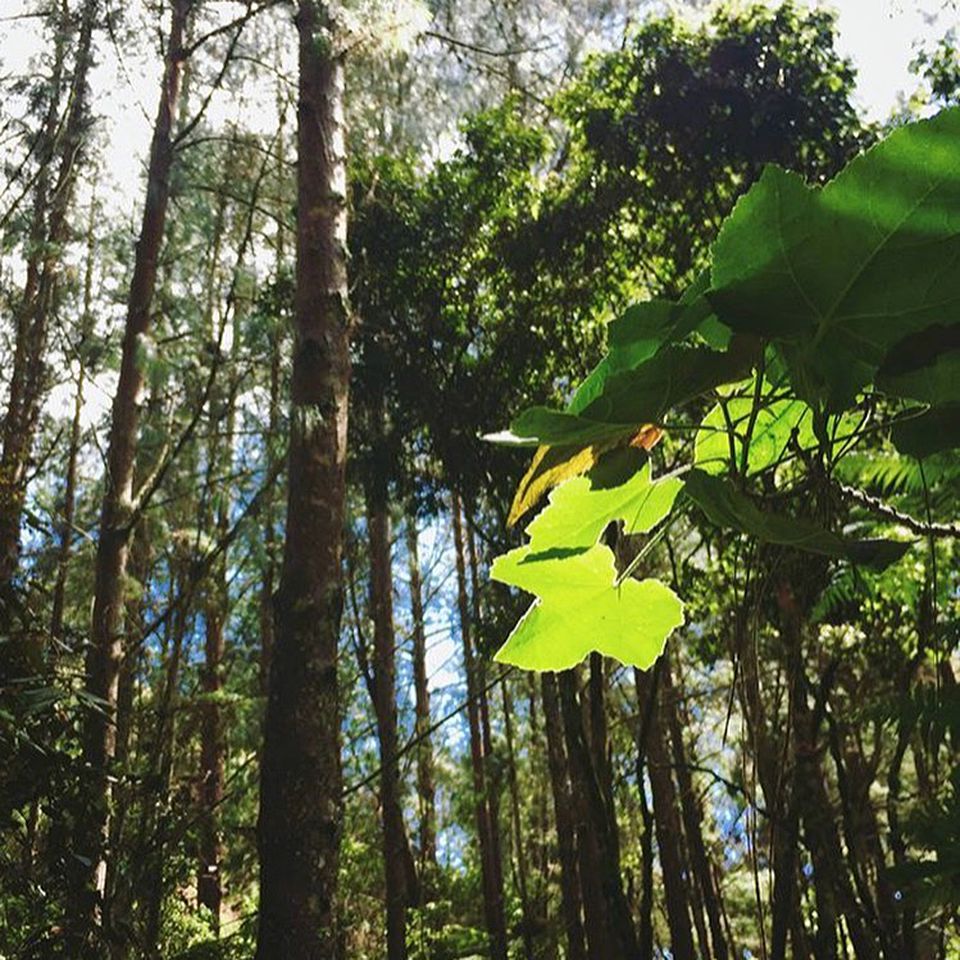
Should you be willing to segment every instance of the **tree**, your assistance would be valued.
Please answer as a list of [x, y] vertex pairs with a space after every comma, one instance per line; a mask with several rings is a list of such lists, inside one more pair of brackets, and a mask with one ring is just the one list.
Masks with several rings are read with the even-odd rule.
[[337, 49], [336, 25], [329, 9], [313, 0], [302, 0], [297, 15], [299, 50], [297, 265], [294, 351], [289, 440], [287, 518], [280, 583], [274, 602], [276, 625], [264, 734], [258, 831], [260, 855], [260, 908], [257, 954], [258, 958], [334, 958], [337, 950], [335, 903], [342, 811], [337, 663], [343, 596], [341, 565], [349, 382], [350, 317], [346, 268], [346, 161], [343, 122], [343, 52]]
[[[46, 351], [48, 334], [63, 270], [63, 249], [70, 238], [70, 212], [79, 169], [83, 162], [90, 123], [88, 75], [94, 63], [93, 38], [99, 15], [99, 0], [87, 0], [75, 18], [64, 6], [55, 18], [56, 48], [47, 114], [35, 149], [40, 165], [35, 182], [27, 256], [25, 285], [17, 311], [16, 344], [3, 427], [3, 445], [0, 457], [0, 589], [5, 593], [18, 568], [21, 524], [30, 462], [42, 405], [49, 388]], [[67, 50], [76, 30], [72, 74], [66, 70]]]

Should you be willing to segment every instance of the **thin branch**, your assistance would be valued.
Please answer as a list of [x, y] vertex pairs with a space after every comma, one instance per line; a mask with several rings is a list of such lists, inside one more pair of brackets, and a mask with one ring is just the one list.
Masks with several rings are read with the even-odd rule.
[[841, 493], [848, 499], [863, 507], [876, 515], [902, 525], [912, 532], [922, 536], [943, 537], [960, 537], [960, 524], [939, 523], [919, 520], [858, 488], [838, 482], [837, 485]]

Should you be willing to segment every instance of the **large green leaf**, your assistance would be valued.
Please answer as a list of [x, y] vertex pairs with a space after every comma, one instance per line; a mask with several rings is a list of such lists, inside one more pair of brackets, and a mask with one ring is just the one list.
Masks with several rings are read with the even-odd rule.
[[877, 378], [877, 386], [886, 394], [932, 404], [941, 404], [960, 401], [960, 350], [953, 350], [935, 357], [929, 365], [904, 371], [884, 372]]
[[721, 528], [732, 529], [755, 536], [764, 541], [877, 568], [882, 568], [899, 559], [910, 547], [910, 543], [890, 540], [854, 540], [843, 537], [823, 527], [814, 520], [789, 516], [762, 509], [727, 481], [698, 470], [694, 470], [686, 475], [685, 490], [688, 496], [697, 503], [710, 521]]
[[531, 669], [566, 669], [594, 649], [639, 667], [647, 667], [659, 653], [669, 632], [682, 621], [682, 605], [669, 588], [654, 580], [637, 581], [629, 579], [619, 587], [612, 551], [596, 542], [612, 520], [622, 520], [624, 532], [634, 534], [648, 532], [669, 513], [683, 482], [673, 476], [652, 481], [650, 463], [638, 450], [624, 449], [607, 454], [587, 475], [568, 480], [552, 492], [549, 504], [527, 528], [531, 543], [496, 559], [491, 572], [492, 578], [532, 593], [539, 598], [497, 654], [497, 659]]
[[907, 335], [937, 323], [956, 324], [960, 316], [960, 111], [960, 107], [902, 128], [850, 164], [824, 189], [807, 188], [797, 176], [770, 166], [728, 218], [715, 245], [710, 300], [729, 327], [779, 340], [797, 392], [806, 400], [823, 400], [831, 410], [843, 409], [870, 382], [891, 346]]
[[932, 408], [922, 413], [914, 415], [912, 411], [894, 424], [892, 431], [892, 440], [897, 449], [902, 453], [921, 459], [942, 451], [954, 449], [960, 447], [960, 403], [952, 403]]
[[508, 430], [486, 435], [484, 439], [496, 443], [514, 446], [536, 447], [541, 446], [552, 446], [576, 448], [626, 438], [638, 428], [635, 424], [602, 422], [537, 405], [526, 410], [513, 420]]
[[596, 544], [602, 532], [612, 520], [622, 520], [624, 533], [635, 534], [647, 532], [668, 515], [683, 482], [674, 476], [652, 481], [649, 461], [636, 450], [626, 449], [608, 454], [588, 475], [569, 480], [553, 491], [549, 504], [528, 526], [526, 532], [531, 538], [530, 546], [534, 554], [554, 548], [588, 548]]
[[750, 438], [747, 459], [747, 474], [759, 473], [779, 462], [787, 452], [792, 436], [803, 449], [815, 445], [810, 408], [803, 401], [778, 395], [769, 384], [764, 384], [758, 398], [755, 379], [738, 386], [733, 395], [722, 399], [704, 418], [695, 440], [695, 464], [703, 471], [713, 474], [722, 473], [731, 466], [730, 461], [734, 456], [733, 468], [740, 470], [748, 431]]
[[666, 347], [634, 369], [621, 371], [606, 377], [600, 393], [578, 413], [556, 411], [543, 407], [529, 408], [512, 422], [509, 431], [488, 436], [490, 441], [517, 445], [582, 446], [632, 436], [642, 425], [660, 422], [667, 411], [702, 395], [722, 384], [741, 378], [750, 368], [755, 358], [755, 341], [736, 337], [728, 350], [721, 352], [709, 348], [677, 345]]
[[557, 555], [533, 557], [529, 544], [496, 559], [490, 575], [495, 579], [533, 593], [538, 597], [495, 656], [498, 661], [534, 670], [562, 670], [576, 665], [592, 650], [644, 669], [654, 663], [670, 633], [683, 622], [683, 604], [668, 587], [656, 580], [628, 580], [616, 587], [617, 575], [613, 553], [601, 544], [569, 556], [558, 550]]
[[583, 417], [606, 422], [659, 423], [666, 412], [704, 394], [720, 385], [739, 378], [748, 372], [755, 358], [754, 341], [741, 339], [731, 343], [730, 349], [720, 352], [709, 348], [680, 345], [668, 346], [637, 368], [614, 374], [607, 379], [601, 394], [582, 410]]
[[711, 348], [722, 350], [728, 345], [729, 330], [726, 337], [707, 300], [700, 294], [689, 301], [675, 302], [656, 300], [635, 304], [608, 325], [608, 353], [580, 385], [568, 407], [568, 411], [575, 414], [582, 412], [605, 393], [608, 380], [615, 375], [636, 370], [665, 347], [679, 342], [696, 330], [702, 330]]

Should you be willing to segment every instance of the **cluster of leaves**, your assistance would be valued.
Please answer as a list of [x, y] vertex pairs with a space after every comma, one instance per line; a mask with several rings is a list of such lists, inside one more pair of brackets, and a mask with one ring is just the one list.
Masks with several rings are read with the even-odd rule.
[[[898, 452], [923, 460], [960, 445], [960, 350], [956, 322], [960, 283], [955, 267], [960, 240], [960, 109], [900, 129], [856, 159], [824, 187], [806, 185], [801, 177], [770, 165], [726, 220], [712, 249], [711, 266], [675, 301], [650, 301], [633, 306], [610, 326], [608, 354], [574, 393], [566, 409], [528, 408], [497, 441], [540, 448], [514, 500], [513, 519], [529, 509], [544, 489], [566, 479], [527, 531], [531, 542], [498, 559], [491, 576], [536, 595], [533, 605], [497, 655], [499, 660], [534, 669], [563, 669], [593, 649], [641, 667], [650, 665], [681, 618], [679, 600], [664, 583], [629, 580], [645, 551], [618, 570], [617, 557], [599, 538], [611, 522], [623, 522], [626, 534], [649, 532], [691, 503], [716, 527], [852, 564], [882, 568], [902, 557], [910, 541], [861, 538], [843, 529], [842, 491], [834, 469], [845, 455], [888, 435]], [[652, 476], [652, 461], [615, 482], [612, 450], [650, 445], [662, 429], [694, 436], [692, 463], [683, 459], [664, 475]]]

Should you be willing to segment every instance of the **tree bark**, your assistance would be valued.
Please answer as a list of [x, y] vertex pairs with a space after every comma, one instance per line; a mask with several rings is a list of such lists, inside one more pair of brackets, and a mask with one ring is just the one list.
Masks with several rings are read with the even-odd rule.
[[296, 20], [299, 40], [297, 275], [285, 541], [279, 588], [274, 600], [276, 630], [264, 731], [258, 835], [260, 858], [260, 901], [257, 960], [333, 960], [337, 955], [336, 893], [343, 811], [337, 661], [343, 599], [342, 562], [350, 359], [349, 354], [350, 324], [346, 263], [346, 151], [344, 131], [344, 63], [334, 45], [336, 29], [326, 8], [312, 0], [301, 0]]
[[552, 789], [560, 866], [561, 906], [567, 943], [568, 960], [586, 960], [586, 954], [582, 916], [581, 883], [575, 843], [575, 823], [559, 701], [555, 673], [542, 673], [541, 681], [544, 721], [547, 737], [548, 762]]
[[513, 728], [513, 713], [512, 700], [508, 691], [506, 678], [501, 678], [500, 682], [504, 714], [504, 726], [507, 749], [507, 774], [510, 800], [511, 820], [514, 837], [513, 841], [516, 884], [521, 906], [522, 936], [525, 957], [529, 960], [534, 960], [535, 956], [533, 936], [534, 930], [534, 923], [527, 883], [527, 872], [530, 865], [525, 855]]
[[[225, 631], [230, 611], [227, 571], [228, 552], [225, 546], [212, 566], [204, 585], [204, 662], [199, 675], [203, 699], [200, 705], [200, 748], [197, 901], [210, 912], [215, 935], [219, 938], [222, 898], [221, 862], [223, 841], [220, 823], [221, 807], [224, 799], [226, 742], [219, 698], [223, 687], [223, 660], [225, 652]], [[230, 318], [226, 313], [219, 326], [215, 319], [219, 266], [222, 247], [229, 182], [234, 173], [231, 153], [225, 165], [224, 180], [213, 223], [213, 235], [206, 278], [207, 300], [205, 308], [204, 329], [216, 351], [207, 414], [209, 434], [205, 491], [202, 500], [203, 526], [209, 530], [216, 543], [225, 543], [230, 523], [230, 485], [223, 478], [231, 473], [237, 386], [232, 376], [224, 390], [218, 372], [220, 353]], [[239, 341], [236, 331], [231, 343], [235, 346]]]
[[[200, 711], [200, 814], [198, 827], [199, 839], [199, 857], [197, 881], [197, 901], [210, 911], [214, 933], [219, 936], [221, 907], [223, 895], [221, 878], [222, 836], [220, 825], [220, 809], [224, 799], [226, 742], [219, 697], [223, 687], [223, 661], [225, 650], [225, 629], [229, 611], [227, 584], [226, 551], [224, 550], [215, 565], [206, 588], [206, 602], [204, 606], [204, 661], [201, 671], [201, 689], [204, 697]], [[228, 497], [224, 492], [217, 514], [216, 533], [220, 543], [226, 536], [229, 524]], [[220, 457], [211, 458], [211, 463], [221, 462]], [[228, 442], [232, 430], [228, 430]]]
[[[276, 576], [276, 556], [275, 498], [274, 488], [271, 484], [265, 492], [263, 503], [263, 532], [264, 564], [259, 599], [259, 616], [261, 647], [259, 676], [261, 693], [267, 697], [269, 688], [270, 663], [274, 642], [274, 617], [273, 600]], [[280, 429], [281, 332], [283, 327], [283, 318], [277, 315], [269, 336], [270, 354], [267, 426], [264, 442], [267, 474], [272, 475], [277, 459], [275, 451], [276, 439]], [[282, 200], [278, 199], [275, 215], [277, 222], [274, 285], [279, 294], [284, 275], [286, 246], [285, 210]], [[286, 110], [278, 96], [280, 120], [277, 138], [277, 168], [278, 194], [282, 194], [282, 187], [286, 174], [285, 131]]]
[[62, 640], [67, 580], [72, 550], [76, 504], [77, 464], [80, 450], [82, 418], [86, 377], [85, 350], [93, 327], [92, 294], [96, 246], [94, 227], [97, 205], [92, 200], [87, 231], [86, 261], [84, 271], [83, 304], [79, 341], [79, 366], [74, 401], [74, 408], [70, 431], [58, 549], [57, 574], [53, 592], [50, 633], [53, 638]]
[[485, 758], [485, 742], [480, 699], [483, 692], [476, 665], [472, 641], [470, 600], [468, 596], [464, 533], [459, 496], [453, 494], [452, 508], [458, 592], [458, 605], [465, 671], [467, 683], [468, 714], [477, 834], [480, 855], [485, 917], [492, 960], [507, 960], [507, 938], [503, 899], [503, 886], [499, 850], [495, 849], [496, 839], [491, 808]]
[[[574, 801], [579, 807], [578, 845], [580, 849], [580, 874], [584, 901], [588, 956], [611, 960], [634, 960], [638, 955], [636, 934], [621, 879], [618, 827], [610, 812], [601, 779], [591, 756], [590, 742], [584, 720], [584, 710], [577, 691], [577, 675], [573, 670], [559, 674], [559, 690]], [[588, 890], [598, 891], [597, 898], [588, 897]]]
[[415, 735], [417, 739], [417, 788], [419, 803], [419, 845], [421, 885], [429, 888], [429, 879], [437, 870], [434, 764], [430, 728], [430, 695], [426, 665], [426, 642], [421, 573], [418, 554], [418, 538], [415, 518], [411, 515], [405, 524], [409, 574], [409, 583], [413, 636], [413, 664], [415, 695]]
[[[145, 955], [152, 960], [160, 960], [163, 904], [166, 893], [166, 866], [167, 846], [172, 810], [171, 790], [178, 715], [179, 683], [186, 639], [190, 631], [190, 610], [182, 603], [176, 606], [169, 628], [163, 682], [154, 724], [149, 763], [150, 802], [145, 805], [144, 855], [145, 865], [142, 900], [145, 914], [143, 943]], [[169, 604], [185, 594], [189, 580], [187, 557], [182, 555], [174, 562], [169, 589]]]
[[[646, 739], [646, 750], [653, 801], [653, 814], [670, 934], [671, 954], [678, 960], [693, 960], [695, 953], [691, 930], [691, 920], [687, 896], [684, 865], [681, 848], [682, 837], [676, 792], [670, 769], [671, 763], [664, 722], [663, 683], [653, 683], [653, 673], [636, 673], [641, 684], [637, 692], [641, 712], [649, 699], [654, 697]], [[661, 664], [658, 670], [662, 673], [666, 664]]]
[[770, 960], [786, 960], [788, 936], [792, 946], [792, 957], [801, 960], [811, 955], [801, 912], [796, 854], [799, 836], [795, 807], [790, 796], [787, 767], [790, 759], [789, 742], [783, 750], [778, 749], [765, 717], [760, 687], [759, 660], [755, 631], [751, 629], [749, 622], [750, 599], [744, 596], [734, 622], [733, 639], [733, 655], [739, 664], [740, 672], [739, 695], [748, 730], [753, 761], [764, 798], [771, 836], [773, 879], [771, 922]]
[[687, 759], [677, 699], [677, 692], [673, 684], [669, 660], [665, 658], [662, 670], [664, 706], [668, 721], [672, 750], [679, 788], [683, 823], [692, 870], [698, 886], [709, 925], [712, 954], [717, 960], [727, 960], [728, 950], [722, 922], [719, 893], [716, 888], [709, 858], [703, 838], [702, 827], [703, 813], [696, 795]]
[[877, 960], [879, 953], [875, 937], [868, 928], [844, 866], [841, 843], [834, 816], [833, 806], [826, 789], [819, 736], [827, 689], [832, 681], [832, 670], [823, 679], [824, 689], [818, 697], [818, 704], [811, 710], [808, 697], [809, 684], [803, 658], [803, 612], [787, 585], [780, 588], [778, 597], [790, 695], [791, 734], [794, 748], [794, 779], [792, 791], [795, 806], [803, 820], [804, 833], [811, 856], [817, 908], [817, 928], [814, 944], [815, 957], [829, 960], [838, 955], [838, 919], [843, 917], [858, 960]]
[[121, 627], [133, 497], [133, 478], [143, 374], [139, 355], [142, 342], [149, 329], [160, 250], [164, 233], [173, 159], [172, 129], [179, 95], [185, 29], [191, 0], [173, 0], [170, 30], [167, 38], [161, 96], [150, 150], [146, 199], [128, 300], [118, 384], [113, 406], [106, 475], [95, 566], [95, 582], [91, 637], [86, 666], [88, 691], [104, 703], [103, 711], [89, 711], [84, 721], [83, 758], [91, 779], [89, 800], [76, 832], [76, 854], [82, 858], [73, 883], [75, 905], [71, 916], [82, 942], [88, 951], [97, 923], [98, 902], [102, 895], [104, 878], [104, 849], [109, 808], [109, 768], [115, 751], [115, 729], [112, 719], [117, 700], [117, 689], [121, 652]]
[[[92, 39], [100, 0], [86, 0], [80, 13], [72, 79], [66, 88], [62, 80], [63, 50], [70, 13], [64, 12], [64, 22], [60, 25], [54, 71], [56, 79], [40, 152], [40, 163], [57, 164], [53, 180], [43, 171], [38, 179], [25, 287], [17, 313], [16, 338], [7, 409], [3, 424], [2, 449], [0, 456], [0, 592], [4, 591], [18, 569], [20, 529], [30, 460], [43, 402], [48, 389], [45, 356], [49, 325], [59, 286], [63, 247], [69, 239], [69, 216], [78, 165], [88, 121], [88, 75], [93, 63]], [[62, 127], [57, 123], [60, 95], [67, 94], [66, 114]]]
[[[392, 595], [391, 527], [386, 501], [386, 485], [375, 478], [367, 498], [367, 514], [371, 563], [370, 600], [374, 631], [373, 672], [373, 694], [381, 759], [380, 794], [386, 901], [387, 960], [407, 960], [406, 936], [407, 904], [415, 901], [416, 877], [402, 813], [399, 766], [397, 761], [398, 745], [395, 670], [395, 640]], [[379, 413], [381, 423], [384, 412], [381, 403]]]

